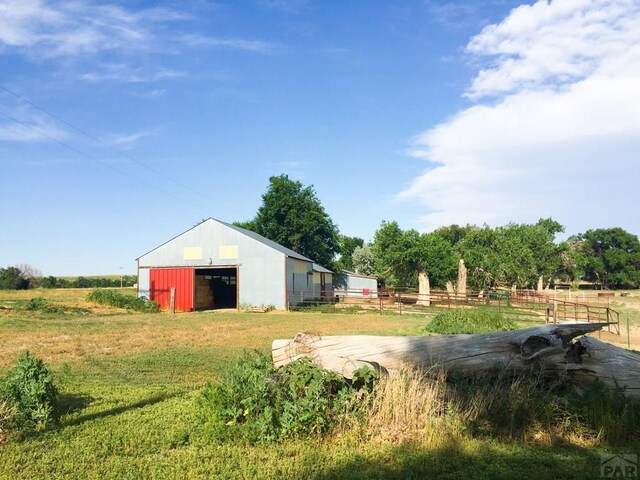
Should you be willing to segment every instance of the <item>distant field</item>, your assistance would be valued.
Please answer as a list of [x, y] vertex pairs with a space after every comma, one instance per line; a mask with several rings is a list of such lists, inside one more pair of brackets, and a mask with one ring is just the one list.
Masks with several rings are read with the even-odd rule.
[[543, 442], [522, 442], [460, 436], [434, 443], [366, 442], [357, 432], [321, 439], [291, 441], [273, 445], [219, 445], [203, 434], [193, 408], [194, 396], [207, 382], [216, 380], [245, 349], [269, 351], [272, 339], [293, 337], [299, 331], [323, 334], [378, 334], [397, 335], [420, 334], [430, 315], [331, 314], [274, 312], [263, 314], [212, 312], [181, 314], [137, 314], [94, 306], [93, 314], [64, 315], [20, 311], [20, 303], [38, 295], [66, 305], [90, 306], [85, 298], [90, 288], [17, 292], [0, 291], [0, 374], [4, 373], [25, 349], [42, 358], [51, 366], [63, 391], [65, 412], [59, 428], [0, 446], [0, 478], [15, 479], [53, 478], [74, 479], [294, 478], [315, 479], [350, 478], [487, 478], [545, 479], [550, 478], [598, 478], [601, 449], [587, 448], [578, 444], [550, 444]]
[[[103, 278], [114, 280], [118, 280], [121, 278], [121, 274], [114, 274], [112, 275], [87, 275], [81, 276], [88, 279]], [[69, 281], [75, 281], [79, 276], [57, 276], [57, 278], [62, 279]], [[122, 276], [131, 276], [136, 275], [135, 271], [134, 273], [123, 273]]]

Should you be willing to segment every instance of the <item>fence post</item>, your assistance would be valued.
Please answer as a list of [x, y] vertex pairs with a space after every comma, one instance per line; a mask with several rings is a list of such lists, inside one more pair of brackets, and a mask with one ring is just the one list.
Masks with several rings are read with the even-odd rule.
[[176, 289], [175, 287], [171, 287], [170, 292], [170, 313], [173, 314], [175, 313], [175, 301]]

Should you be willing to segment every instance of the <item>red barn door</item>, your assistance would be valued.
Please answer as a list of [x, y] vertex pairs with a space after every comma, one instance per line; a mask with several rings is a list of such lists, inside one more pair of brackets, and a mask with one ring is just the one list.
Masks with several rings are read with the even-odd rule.
[[150, 270], [150, 281], [149, 298], [159, 303], [161, 309], [166, 310], [170, 309], [171, 288], [176, 288], [175, 301], [175, 311], [191, 311], [194, 307], [194, 268], [160, 268]]

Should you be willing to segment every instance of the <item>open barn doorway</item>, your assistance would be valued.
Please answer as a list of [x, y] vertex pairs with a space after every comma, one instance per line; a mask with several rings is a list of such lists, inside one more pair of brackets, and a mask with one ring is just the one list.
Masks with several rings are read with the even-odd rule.
[[195, 273], [195, 310], [202, 310], [224, 308], [237, 308], [238, 294], [238, 282], [237, 267], [222, 267], [220, 268], [215, 268], [197, 269]]

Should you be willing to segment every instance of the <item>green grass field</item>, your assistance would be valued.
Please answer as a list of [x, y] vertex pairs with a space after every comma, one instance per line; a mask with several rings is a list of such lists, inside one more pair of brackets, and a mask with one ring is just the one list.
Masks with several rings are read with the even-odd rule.
[[[273, 312], [265, 314], [208, 312], [184, 314], [140, 314], [94, 306], [85, 301], [86, 290], [44, 290], [36, 292], [0, 292], [0, 375], [7, 371], [20, 353], [26, 350], [44, 359], [52, 369], [63, 396], [63, 416], [59, 427], [13, 439], [0, 447], [0, 479], [197, 479], [296, 478], [313, 479], [428, 478], [451, 479], [568, 479], [599, 478], [600, 454], [612, 450], [605, 445], [589, 448], [579, 442], [515, 441], [461, 435], [429, 441], [373, 441], [357, 432], [346, 431], [324, 439], [289, 440], [283, 443], [262, 445], [218, 444], [204, 433], [193, 408], [195, 395], [208, 381], [216, 381], [245, 348], [269, 351], [273, 338], [289, 338], [300, 331], [322, 334], [375, 334], [398, 335], [421, 334], [428, 319], [419, 315], [288, 313]], [[19, 303], [40, 295], [60, 304], [93, 308], [91, 313], [62, 315], [23, 311]], [[630, 445], [615, 453], [638, 453], [639, 445]]]

